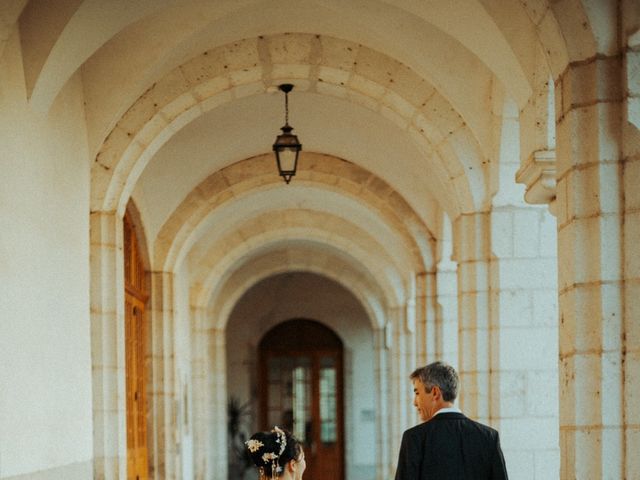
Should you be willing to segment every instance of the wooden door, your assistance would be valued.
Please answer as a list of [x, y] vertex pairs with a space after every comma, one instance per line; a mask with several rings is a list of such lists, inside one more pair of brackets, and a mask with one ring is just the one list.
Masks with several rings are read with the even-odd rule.
[[325, 479], [340, 480], [344, 478], [342, 383], [342, 345], [338, 337], [330, 330], [318, 323], [307, 320], [295, 320], [280, 325], [266, 335], [260, 345], [261, 369], [261, 429], [270, 429], [277, 425], [290, 431], [304, 444], [307, 467], [304, 476], [305, 480], [320, 480]]
[[147, 297], [143, 287], [144, 268], [138, 250], [138, 243], [130, 220], [125, 216], [124, 224], [125, 280], [125, 356], [126, 402], [127, 453], [127, 478], [131, 480], [148, 480], [147, 402], [146, 393], [147, 372], [146, 365], [147, 357], [146, 352], [147, 338], [145, 316], [145, 305]]

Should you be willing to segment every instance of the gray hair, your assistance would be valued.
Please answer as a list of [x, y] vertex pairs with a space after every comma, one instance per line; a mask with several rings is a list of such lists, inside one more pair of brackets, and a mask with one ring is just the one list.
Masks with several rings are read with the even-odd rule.
[[443, 401], [452, 402], [457, 398], [459, 383], [459, 378], [455, 369], [451, 366], [442, 362], [438, 361], [423, 367], [417, 368], [410, 376], [410, 380], [419, 379], [428, 392], [435, 386], [438, 386], [442, 393]]

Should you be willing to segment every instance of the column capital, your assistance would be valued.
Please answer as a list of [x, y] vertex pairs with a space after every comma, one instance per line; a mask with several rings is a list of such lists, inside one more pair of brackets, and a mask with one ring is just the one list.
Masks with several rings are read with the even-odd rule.
[[516, 182], [526, 185], [525, 201], [530, 204], [547, 204], [551, 206], [555, 201], [556, 195], [556, 153], [554, 148], [547, 150], [538, 150], [531, 153], [525, 162], [516, 173]]

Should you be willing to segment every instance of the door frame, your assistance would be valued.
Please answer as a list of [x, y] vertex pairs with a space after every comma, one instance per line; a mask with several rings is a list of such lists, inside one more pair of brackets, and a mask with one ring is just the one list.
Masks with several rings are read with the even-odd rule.
[[[319, 445], [320, 435], [320, 397], [319, 386], [320, 358], [324, 355], [334, 355], [336, 359], [336, 369], [337, 375], [336, 382], [337, 436], [336, 447], [338, 451], [338, 472], [340, 476], [331, 480], [343, 480], [345, 475], [344, 406], [344, 346], [335, 332], [324, 324], [313, 321], [334, 335], [340, 341], [340, 345], [315, 347], [311, 345], [295, 349], [264, 345], [260, 342], [258, 348], [258, 381], [259, 429], [264, 430], [269, 430], [275, 426], [268, 424], [268, 370], [269, 360], [274, 357], [311, 357], [311, 394], [312, 398], [311, 417], [313, 424], [313, 436]], [[313, 452], [305, 451], [305, 456], [312, 461]], [[288, 320], [295, 329], [294, 322], [299, 321], [308, 321], [302, 319], [296, 320]], [[265, 337], [274, 329], [283, 325], [279, 324], [266, 333]], [[314, 476], [313, 480], [318, 480]]]

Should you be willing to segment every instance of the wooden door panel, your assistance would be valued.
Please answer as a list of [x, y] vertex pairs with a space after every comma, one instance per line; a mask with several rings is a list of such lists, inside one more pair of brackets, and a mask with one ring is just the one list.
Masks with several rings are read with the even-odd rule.
[[323, 479], [342, 480], [343, 474], [342, 407], [341, 352], [264, 352], [262, 378], [266, 379], [261, 400], [263, 429], [269, 429], [277, 425], [290, 431], [304, 444], [307, 468], [304, 476], [305, 480], [319, 480]]
[[145, 306], [147, 295], [144, 290], [144, 266], [138, 248], [138, 243], [133, 226], [126, 214], [123, 221], [124, 237], [125, 313], [125, 368], [126, 402], [127, 458], [127, 478], [133, 480], [148, 480], [147, 404], [146, 385], [147, 381], [146, 360], [147, 335], [145, 317]]
[[144, 320], [144, 303], [130, 294], [126, 294], [125, 337], [126, 398], [127, 438], [127, 475], [130, 480], [146, 480], [148, 476], [148, 463], [146, 405], [146, 387], [145, 348], [146, 336]]

